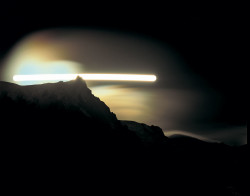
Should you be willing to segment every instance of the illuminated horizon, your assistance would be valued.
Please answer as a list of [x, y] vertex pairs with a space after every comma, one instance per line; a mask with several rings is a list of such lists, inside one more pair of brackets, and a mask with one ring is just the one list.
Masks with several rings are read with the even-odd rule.
[[74, 80], [78, 76], [85, 80], [110, 81], [123, 81], [152, 82], [156, 81], [157, 77], [154, 75], [133, 74], [132, 74], [34, 74], [30, 75], [14, 75], [13, 78], [14, 81], [56, 81], [61, 80], [65, 81], [70, 80]]

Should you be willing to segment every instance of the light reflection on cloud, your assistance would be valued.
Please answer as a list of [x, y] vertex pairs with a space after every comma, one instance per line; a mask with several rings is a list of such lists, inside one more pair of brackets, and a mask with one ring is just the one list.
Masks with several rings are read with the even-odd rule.
[[150, 96], [147, 96], [151, 93], [150, 91], [146, 91], [142, 89], [128, 87], [124, 86], [116, 85], [104, 85], [106, 86], [102, 86], [92, 87], [91, 89], [94, 95], [98, 97], [103, 101], [110, 107], [111, 111], [117, 114], [118, 119], [125, 120], [132, 120], [140, 122], [146, 122], [150, 119], [151, 107], [148, 103], [149, 103], [149, 100]]
[[[67, 29], [53, 29], [39, 32], [29, 35], [15, 45], [8, 55], [4, 60], [4, 67], [2, 75], [3, 80], [13, 82], [12, 77], [19, 74], [17, 72], [21, 69], [22, 73], [28, 70], [38, 71], [30, 65], [36, 65], [40, 63], [48, 62], [63, 61], [76, 62], [85, 66], [77, 66], [77, 71], [73, 73], [113, 73], [156, 74], [160, 71], [159, 68], [168, 65], [168, 75], [167, 80], [178, 68], [178, 64], [176, 58], [162, 46], [156, 42], [138, 37], [116, 33], [102, 31]], [[50, 74], [52, 70], [48, 70], [46, 74]], [[168, 81], [169, 85], [172, 82]]]
[[186, 131], [176, 130], [170, 130], [168, 131], [164, 131], [164, 135], [168, 136], [166, 137], [176, 136], [174, 135], [186, 136], [198, 139], [204, 141], [216, 143], [220, 142], [218, 140], [214, 140], [206, 137], [203, 137], [197, 134], [191, 133]]

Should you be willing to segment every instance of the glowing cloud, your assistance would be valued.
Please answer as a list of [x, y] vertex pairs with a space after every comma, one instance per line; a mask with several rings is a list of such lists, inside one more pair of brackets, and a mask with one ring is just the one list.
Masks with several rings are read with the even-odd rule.
[[14, 75], [13, 78], [14, 81], [49, 81], [53, 80], [57, 81], [60, 80], [64, 81], [71, 80], [75, 79], [78, 76], [82, 77], [85, 80], [112, 81], [129, 81], [148, 82], [152, 82], [156, 81], [156, 77], [155, 75], [151, 75], [131, 74], [35, 74], [33, 75]]

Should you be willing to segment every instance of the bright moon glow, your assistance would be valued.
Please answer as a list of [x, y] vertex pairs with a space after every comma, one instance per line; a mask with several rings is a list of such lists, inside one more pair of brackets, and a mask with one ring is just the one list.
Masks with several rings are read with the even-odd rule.
[[78, 76], [82, 77], [85, 80], [112, 81], [129, 81], [148, 82], [152, 82], [156, 81], [156, 77], [155, 75], [151, 75], [123, 74], [36, 74], [32, 75], [14, 75], [13, 78], [14, 81], [39, 81], [56, 80], [54, 81], [63, 80], [61, 81], [74, 80]]

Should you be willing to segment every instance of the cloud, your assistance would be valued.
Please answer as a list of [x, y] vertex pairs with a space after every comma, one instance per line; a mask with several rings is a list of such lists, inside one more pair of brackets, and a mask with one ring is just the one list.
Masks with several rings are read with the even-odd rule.
[[164, 131], [164, 135], [168, 137], [170, 137], [174, 135], [182, 135], [191, 137], [196, 138], [203, 141], [218, 143], [220, 141], [211, 139], [204, 137], [203, 137], [200, 135], [184, 131], [178, 130], [170, 130], [168, 131]]
[[184, 135], [196, 138], [204, 141], [213, 142], [222, 142], [229, 145], [234, 146], [238, 146], [242, 145], [247, 144], [247, 128], [244, 126], [236, 126], [230, 127], [226, 125], [213, 125], [216, 127], [212, 128], [207, 128], [206, 125], [202, 126], [204, 127], [197, 130], [190, 127], [187, 127], [186, 131], [178, 130], [165, 130], [164, 133], [167, 137], [177, 134]]

